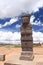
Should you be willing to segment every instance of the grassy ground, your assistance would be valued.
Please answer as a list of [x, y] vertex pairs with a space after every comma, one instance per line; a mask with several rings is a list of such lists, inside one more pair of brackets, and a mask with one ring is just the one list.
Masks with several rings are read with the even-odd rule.
[[[11, 48], [21, 48], [21, 45], [19, 44], [17, 45], [0, 45], [0, 47]], [[34, 47], [37, 48], [43, 48], [43, 46], [37, 45], [33, 45], [33, 49]]]
[[11, 48], [20, 48], [22, 46], [19, 44], [17, 45], [0, 45], [0, 47]]

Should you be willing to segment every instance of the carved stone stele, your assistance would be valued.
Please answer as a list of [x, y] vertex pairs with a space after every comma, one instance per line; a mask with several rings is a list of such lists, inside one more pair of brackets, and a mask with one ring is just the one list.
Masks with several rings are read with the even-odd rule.
[[22, 18], [21, 31], [21, 44], [22, 50], [20, 58], [22, 60], [33, 60], [34, 56], [33, 55], [33, 44], [32, 31], [32, 25], [30, 23], [30, 15], [28, 14], [24, 14], [23, 16], [22, 14]]

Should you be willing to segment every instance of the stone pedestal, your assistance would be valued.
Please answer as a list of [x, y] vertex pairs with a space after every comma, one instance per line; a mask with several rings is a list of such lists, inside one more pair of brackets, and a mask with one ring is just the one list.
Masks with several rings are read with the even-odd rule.
[[22, 51], [20, 59], [23, 60], [33, 60], [34, 56], [33, 57], [33, 52], [27, 51]]
[[5, 55], [4, 54], [0, 54], [0, 61], [5, 61]]
[[29, 14], [25, 14], [22, 16], [22, 20], [21, 31], [21, 44], [22, 50], [20, 59], [23, 60], [33, 60], [34, 56], [33, 55], [33, 44], [32, 31], [32, 25], [30, 23], [30, 18]]
[[[20, 55], [17, 55], [13, 57], [9, 60], [7, 61], [5, 61], [4, 65], [38, 65], [36, 63], [38, 62], [35, 62], [37, 58], [35, 56], [34, 61], [29, 61], [21, 60], [19, 59]], [[26, 58], [26, 60], [27, 60], [27, 59]]]

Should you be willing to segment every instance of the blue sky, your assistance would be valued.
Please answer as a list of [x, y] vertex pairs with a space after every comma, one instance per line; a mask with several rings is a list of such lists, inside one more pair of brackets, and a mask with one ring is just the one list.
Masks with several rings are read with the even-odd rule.
[[21, 43], [20, 39], [21, 37], [20, 32], [21, 22], [22, 24], [21, 15], [24, 13], [29, 13], [31, 17], [30, 18], [30, 22], [32, 25], [32, 30], [33, 42], [37, 42], [40, 43], [38, 42], [43, 43], [43, 0], [40, 0], [36, 1], [38, 0], [33, 0], [33, 3], [32, 0], [15, 0], [17, 1], [13, 0], [14, 1], [10, 0], [0, 0], [0, 43], [8, 43], [12, 44], [10, 43], [14, 44], [17, 43], [15, 44]]

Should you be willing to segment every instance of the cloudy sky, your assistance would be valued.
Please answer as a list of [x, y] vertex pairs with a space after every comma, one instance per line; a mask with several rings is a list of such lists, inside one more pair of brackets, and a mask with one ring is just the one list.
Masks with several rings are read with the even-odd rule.
[[21, 38], [20, 31], [20, 27], [22, 22], [21, 19], [21, 15], [24, 13], [29, 13], [31, 17], [30, 18], [30, 22], [32, 25], [32, 30], [33, 42], [37, 42], [40, 43], [38, 42], [42, 43], [43, 41], [43, 0], [32, 0], [34, 1], [30, 0], [0, 0], [0, 43], [10, 43], [14, 44], [17, 43], [15, 44], [21, 43], [20, 38]]

